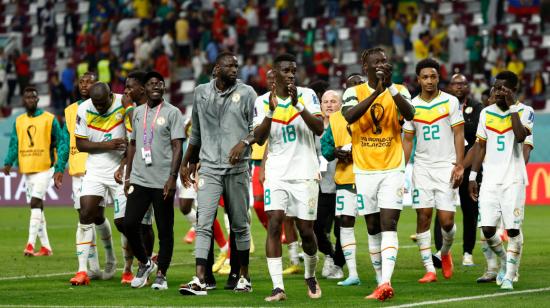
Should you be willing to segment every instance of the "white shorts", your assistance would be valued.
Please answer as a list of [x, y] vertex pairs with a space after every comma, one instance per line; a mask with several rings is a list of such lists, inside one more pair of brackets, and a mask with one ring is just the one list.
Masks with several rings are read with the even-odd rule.
[[178, 198], [181, 199], [196, 199], [197, 195], [197, 193], [195, 190], [193, 186], [191, 186], [188, 188], [184, 187], [179, 176], [178, 175], [177, 182]]
[[413, 168], [412, 181], [413, 186], [412, 197], [412, 204], [414, 209], [427, 208], [434, 208], [437, 210], [456, 212], [456, 206], [460, 206], [460, 202], [458, 189], [453, 189], [450, 182], [451, 174], [453, 168], [435, 168], [431, 169], [418, 167]]
[[367, 174], [355, 174], [358, 201], [360, 197], [365, 203], [365, 215], [368, 215], [379, 212], [381, 208], [403, 210], [403, 205], [402, 201], [403, 197], [405, 176], [403, 171], [389, 171], [391, 172]]
[[51, 168], [47, 170], [42, 172], [28, 174], [24, 174], [23, 177], [25, 182], [26, 188], [26, 199], [27, 203], [30, 203], [32, 198], [43, 200], [49, 187], [52, 182], [52, 178], [55, 170]]
[[335, 216], [342, 216], [342, 215], [354, 217], [358, 215], [366, 215], [364, 198], [360, 195], [357, 195], [355, 189], [336, 189], [336, 199]]
[[319, 188], [319, 184], [317, 180], [266, 180], [264, 183], [264, 211], [283, 210], [288, 217], [296, 217], [303, 220], [314, 221], [317, 219], [317, 212]]
[[520, 229], [524, 218], [524, 207], [526, 195], [526, 186], [522, 183], [514, 183], [508, 186], [498, 185], [487, 185], [482, 183], [479, 194], [479, 213], [481, 226], [495, 227], [499, 225], [501, 217], [504, 224], [505, 229]]
[[109, 204], [108, 201], [109, 196], [113, 200], [114, 208], [114, 219], [122, 218], [125, 216], [126, 202], [126, 197], [124, 193], [124, 186], [115, 182], [114, 177], [108, 178], [99, 178], [86, 174], [82, 180], [81, 197], [90, 195], [93, 196], [100, 196], [104, 198], [104, 203]]

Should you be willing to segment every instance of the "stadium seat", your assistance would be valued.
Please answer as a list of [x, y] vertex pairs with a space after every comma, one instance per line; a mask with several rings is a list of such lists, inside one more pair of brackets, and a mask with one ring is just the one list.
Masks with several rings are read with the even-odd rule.
[[252, 53], [255, 55], [263, 55], [268, 53], [269, 51], [269, 43], [265, 42], [256, 42], [254, 46], [253, 51]]
[[480, 26], [483, 24], [483, 18], [481, 13], [473, 13], [473, 17], [471, 22], [473, 25]]
[[357, 63], [358, 59], [357, 53], [355, 52], [345, 52], [342, 57], [342, 59], [341, 63], [344, 64], [348, 65], [350, 64]]
[[535, 59], [536, 57], [535, 48], [529, 47], [528, 48], [524, 48], [521, 52], [521, 56], [520, 56], [523, 61], [531, 61]]
[[303, 18], [301, 26], [303, 30], [305, 30], [309, 28], [307, 27], [315, 28], [317, 24], [317, 22], [316, 18], [310, 17], [306, 18]]
[[339, 40], [348, 40], [350, 37], [350, 32], [349, 28], [339, 28], [338, 31], [338, 36]]
[[506, 34], [509, 36], [511, 35], [514, 30], [518, 30], [517, 31], [520, 36], [523, 35], [524, 31], [524, 25], [521, 23], [514, 23], [508, 25]]
[[447, 15], [453, 13], [453, 4], [450, 2], [441, 2], [439, 6], [438, 14]]
[[185, 80], [181, 82], [180, 91], [181, 93], [185, 94], [189, 93], [193, 93], [194, 89], [196, 85], [195, 80]]
[[44, 48], [42, 47], [34, 47], [31, 52], [30, 59], [41, 59], [43, 58], [45, 54], [44, 52]]
[[89, 10], [90, 5], [89, 1], [81, 1], [79, 2], [78, 3], [78, 11], [77, 9], [78, 14], [86, 14]]
[[546, 48], [550, 47], [550, 34], [546, 34], [543, 36], [542, 43], [541, 47], [546, 47]]
[[51, 98], [50, 95], [39, 95], [38, 107], [43, 108], [49, 107], [51, 102]]
[[546, 48], [537, 48], [536, 51], [536, 58], [540, 60], [546, 59], [546, 58], [548, 55], [548, 49]]

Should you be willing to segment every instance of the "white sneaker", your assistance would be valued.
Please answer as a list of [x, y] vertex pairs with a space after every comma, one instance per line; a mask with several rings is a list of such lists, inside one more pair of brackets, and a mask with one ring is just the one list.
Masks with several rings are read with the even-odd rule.
[[113, 278], [116, 272], [116, 268], [117, 262], [116, 264], [116, 259], [112, 259], [114, 260], [108, 260], [105, 264], [105, 268], [103, 272], [102, 279], [103, 280], [109, 280]]
[[151, 287], [152, 289], [157, 290], [164, 290], [168, 289], [168, 285], [167, 282], [166, 277], [158, 274], [154, 282]]
[[322, 270], [322, 277], [326, 278], [331, 272], [331, 271], [334, 266], [334, 262], [332, 258], [328, 255], [325, 256], [324, 264]]
[[474, 262], [473, 261], [473, 257], [472, 255], [468, 253], [464, 253], [462, 263], [463, 266], [475, 266]]
[[131, 287], [134, 288], [140, 288], [146, 285], [149, 277], [151, 273], [157, 270], [157, 265], [153, 262], [150, 259], [147, 264], [139, 264], [138, 270], [135, 277], [134, 278], [131, 283]]
[[516, 274], [513, 279], [512, 282], [515, 283], [519, 281], [519, 272], [516, 272]]
[[343, 270], [341, 267], [334, 265], [333, 265], [329, 273], [326, 277], [328, 279], [342, 279], [344, 276]]
[[252, 285], [250, 281], [246, 278], [243, 276], [241, 276], [234, 290], [236, 292], [252, 292]]
[[183, 295], [196, 295], [203, 296], [207, 295], [206, 284], [207, 283], [201, 283], [198, 277], [194, 276], [192, 280], [189, 283], [180, 285], [179, 292]]

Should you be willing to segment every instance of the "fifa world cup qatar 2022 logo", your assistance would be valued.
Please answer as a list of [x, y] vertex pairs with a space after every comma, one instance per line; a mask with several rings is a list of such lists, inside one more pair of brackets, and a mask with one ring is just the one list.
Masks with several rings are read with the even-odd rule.
[[29, 138], [29, 146], [30, 148], [34, 147], [34, 139], [33, 141], [34, 136], [36, 133], [36, 126], [34, 125], [29, 125], [27, 128], [27, 134]]

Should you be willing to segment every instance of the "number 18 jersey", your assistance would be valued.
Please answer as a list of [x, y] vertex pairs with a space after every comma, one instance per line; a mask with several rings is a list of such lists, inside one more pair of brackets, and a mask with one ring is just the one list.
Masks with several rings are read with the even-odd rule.
[[[278, 105], [274, 111], [269, 138], [268, 150], [265, 171], [266, 179], [279, 180], [304, 180], [319, 179], [319, 162], [316, 152], [314, 134], [308, 127], [296, 109], [292, 105], [290, 97], [284, 99], [277, 97]], [[297, 87], [298, 100], [298, 104], [302, 104], [309, 112], [316, 116], [321, 116], [320, 104], [314, 91], [308, 88]], [[256, 101], [254, 120], [254, 126], [260, 125], [264, 119], [266, 114], [269, 110], [269, 92], [262, 96], [265, 99]]]

